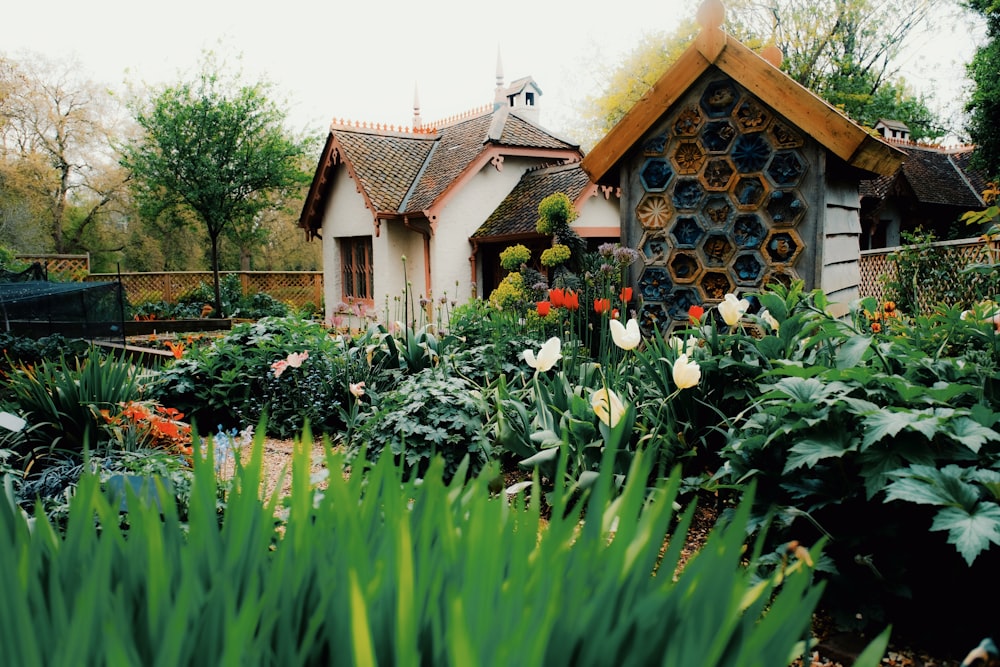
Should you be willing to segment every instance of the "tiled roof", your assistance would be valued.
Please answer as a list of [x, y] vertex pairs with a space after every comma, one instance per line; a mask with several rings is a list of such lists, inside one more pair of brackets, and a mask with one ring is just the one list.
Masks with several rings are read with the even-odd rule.
[[904, 180], [919, 203], [951, 205], [968, 209], [982, 208], [983, 204], [980, 194], [985, 184], [983, 177], [968, 167], [971, 150], [951, 151], [946, 149], [913, 145], [898, 145], [907, 155], [897, 174], [862, 181], [860, 185], [861, 197], [885, 198], [898, 178]]
[[554, 193], [563, 192], [574, 202], [591, 182], [579, 163], [572, 164], [548, 167], [526, 172], [515, 187], [473, 235], [472, 238], [500, 237], [534, 234], [539, 215], [538, 210], [539, 205], [544, 198]]
[[[333, 127], [330, 134], [342, 149], [344, 161], [350, 164], [361, 186], [379, 212], [411, 212], [427, 210], [490, 144], [514, 148], [577, 150], [576, 146], [560, 139], [505, 109], [468, 118], [444, 128], [435, 134], [413, 135], [349, 127]], [[489, 134], [497, 114], [504, 114], [499, 140], [490, 143]]]

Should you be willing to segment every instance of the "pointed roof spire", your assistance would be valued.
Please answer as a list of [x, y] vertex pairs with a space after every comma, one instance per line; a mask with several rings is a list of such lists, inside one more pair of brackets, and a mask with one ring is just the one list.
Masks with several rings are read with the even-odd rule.
[[497, 51], [497, 55], [495, 79], [495, 86], [494, 111], [505, 105], [504, 88], [504, 78], [500, 46], [498, 42]]
[[415, 130], [422, 128], [422, 123], [420, 111], [420, 106], [417, 85], [416, 83], [414, 86], [413, 111], [413, 116], [412, 125]]

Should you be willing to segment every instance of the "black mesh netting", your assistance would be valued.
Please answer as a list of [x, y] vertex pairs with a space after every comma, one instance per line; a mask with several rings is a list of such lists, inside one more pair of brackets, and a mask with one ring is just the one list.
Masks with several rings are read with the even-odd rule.
[[0, 326], [3, 330], [37, 336], [59, 333], [73, 337], [122, 341], [124, 337], [125, 296], [119, 282], [54, 282], [47, 280], [44, 269], [38, 262], [25, 270], [18, 273], [0, 269]]

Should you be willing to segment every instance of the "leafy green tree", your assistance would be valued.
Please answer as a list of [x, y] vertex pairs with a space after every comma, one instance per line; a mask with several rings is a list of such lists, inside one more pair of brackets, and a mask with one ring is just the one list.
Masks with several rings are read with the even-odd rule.
[[987, 42], [978, 49], [967, 67], [968, 74], [974, 85], [972, 93], [966, 108], [969, 113], [968, 130], [972, 141], [977, 147], [974, 158], [979, 166], [992, 178], [1000, 178], [1000, 0], [968, 0], [968, 6], [985, 17], [987, 24]]
[[[873, 127], [879, 118], [890, 118], [908, 123], [915, 139], [941, 136], [941, 131], [923, 96], [918, 95], [895, 73], [894, 62], [910, 34], [927, 16], [929, 0], [776, 0], [766, 4], [750, 0], [730, 0], [727, 4], [726, 30], [751, 48], [758, 49], [772, 42], [783, 52], [782, 70], [795, 80], [816, 93], [860, 123]], [[688, 19], [673, 32], [648, 35], [615, 70], [602, 97], [590, 100], [589, 116], [600, 123], [603, 131], [610, 129], [677, 58], [700, 28]]]
[[164, 207], [186, 211], [202, 224], [208, 235], [214, 283], [216, 315], [223, 316], [219, 277], [219, 247], [221, 235], [230, 226], [252, 220], [273, 206], [276, 199], [306, 183], [309, 177], [300, 167], [306, 144], [284, 129], [285, 114], [268, 96], [272, 85], [266, 82], [244, 83], [238, 74], [230, 78], [225, 77], [225, 64], [210, 52], [205, 54], [195, 81], [164, 87], [146, 106], [136, 105], [136, 119], [144, 134], [125, 149], [123, 164], [133, 172], [138, 200], [160, 201]]

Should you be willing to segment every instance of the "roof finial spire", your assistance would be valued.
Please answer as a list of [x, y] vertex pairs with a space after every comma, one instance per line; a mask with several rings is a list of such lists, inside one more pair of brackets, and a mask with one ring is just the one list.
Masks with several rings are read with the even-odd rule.
[[422, 126], [422, 121], [420, 115], [420, 106], [418, 94], [417, 83], [414, 86], [413, 113], [413, 118], [412, 123], [414, 130], [419, 130]]
[[495, 78], [495, 93], [493, 107], [495, 111], [500, 108], [505, 104], [504, 91], [504, 78], [500, 46], [498, 42], [497, 49], [497, 54]]

